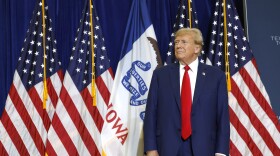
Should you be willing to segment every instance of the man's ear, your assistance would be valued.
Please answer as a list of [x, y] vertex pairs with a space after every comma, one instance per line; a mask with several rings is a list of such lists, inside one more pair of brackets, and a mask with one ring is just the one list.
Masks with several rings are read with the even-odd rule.
[[195, 45], [195, 53], [198, 54], [200, 53], [201, 47], [200, 45]]

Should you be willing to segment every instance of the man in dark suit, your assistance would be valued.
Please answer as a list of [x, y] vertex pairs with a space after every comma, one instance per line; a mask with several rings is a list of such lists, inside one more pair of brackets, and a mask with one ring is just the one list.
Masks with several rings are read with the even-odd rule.
[[[144, 123], [144, 150], [148, 156], [193, 156], [221, 156], [229, 154], [229, 142], [230, 134], [229, 121], [228, 98], [226, 83], [225, 73], [217, 68], [203, 64], [198, 61], [198, 57], [202, 49], [203, 39], [200, 30], [193, 28], [182, 28], [176, 32], [175, 39], [175, 56], [179, 62], [162, 67], [154, 71], [149, 91]], [[183, 105], [183, 101], [189, 101], [190, 103], [187, 107]], [[185, 89], [186, 79], [188, 82], [187, 89]], [[188, 69], [184, 70], [187, 65]]]

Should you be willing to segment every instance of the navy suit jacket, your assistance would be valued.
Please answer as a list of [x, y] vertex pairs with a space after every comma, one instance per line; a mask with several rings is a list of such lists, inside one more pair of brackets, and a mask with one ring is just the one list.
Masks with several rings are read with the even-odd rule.
[[[217, 68], [200, 63], [199, 64], [191, 114], [191, 121], [192, 129], [191, 142], [194, 156], [213, 156], [217, 153], [229, 154], [229, 140], [230, 136], [229, 121], [228, 98], [225, 75], [222, 71]], [[153, 74], [148, 96], [144, 124], [144, 151], [157, 150], [160, 156], [176, 156], [183, 141], [181, 138], [181, 115], [180, 92], [179, 63], [165, 66], [155, 70]]]

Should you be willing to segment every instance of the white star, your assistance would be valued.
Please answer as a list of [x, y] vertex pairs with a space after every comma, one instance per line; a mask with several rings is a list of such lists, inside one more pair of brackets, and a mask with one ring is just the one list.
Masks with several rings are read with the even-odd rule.
[[244, 47], [243, 45], [242, 50], [245, 51], [246, 49], [245, 45]]
[[41, 67], [44, 68], [44, 64], [41, 64]]
[[42, 32], [39, 34], [42, 38], [43, 37], [43, 33]]
[[244, 42], [245, 40], [246, 42], [246, 37], [245, 36], [242, 38]]
[[101, 56], [100, 59], [103, 60], [104, 58], [104, 56]]
[[93, 38], [98, 39], [98, 36], [96, 35], [93, 36], [95, 37]]
[[32, 51], [30, 50], [27, 51], [29, 52], [27, 53], [32, 54]]
[[238, 68], [238, 64], [236, 63], [234, 64], [235, 68]]
[[222, 52], [218, 52], [218, 56], [222, 56]]
[[37, 52], [36, 50], [35, 55], [38, 56], [39, 54], [38, 50]]
[[30, 75], [34, 75], [34, 71], [29, 72], [32, 74]]
[[79, 72], [80, 72], [80, 68], [76, 68], [76, 71]]
[[35, 61], [31, 64], [36, 65], [36, 61]]
[[217, 21], [214, 21], [213, 24], [215, 27], [217, 25]]
[[41, 46], [41, 42], [39, 42], [38, 41], [37, 46]]
[[34, 43], [33, 39], [30, 43], [32, 46]]
[[83, 80], [83, 83], [86, 84], [86, 80]]
[[214, 14], [216, 17], [218, 14], [218, 12], [216, 10]]
[[106, 50], [106, 47], [104, 46], [103, 45], [101, 49], [103, 50]]
[[70, 60], [73, 60], [74, 57], [72, 56], [70, 56]]
[[246, 59], [243, 55], [241, 59], [244, 61], [246, 60]]
[[181, 18], [183, 18], [184, 20], [185, 17], [184, 13], [183, 15], [182, 13]]
[[100, 65], [99, 68], [102, 69], [103, 69], [103, 65]]
[[52, 58], [51, 60], [52, 64], [54, 62], [54, 58]]
[[216, 35], [216, 31], [214, 29], [212, 32], [213, 35]]
[[27, 69], [23, 69], [23, 72], [26, 73], [27, 73]]
[[41, 78], [43, 75], [44, 74], [40, 73], [37, 75]]
[[96, 26], [95, 29], [98, 30], [99, 28], [99, 26]]
[[29, 82], [28, 80], [28, 84], [31, 85], [32, 83], [31, 79]]
[[29, 64], [30, 62], [31, 61], [27, 59], [25, 62], [27, 63], [25, 64]]
[[218, 60], [217, 65], [220, 66], [221, 64], [220, 60], [219, 62]]
[[82, 59], [80, 57], [78, 60], [79, 63], [82, 63]]
[[169, 50], [167, 53], [168, 56], [171, 56], [171, 52]]
[[49, 68], [49, 71], [52, 72], [53, 70], [53, 68]]

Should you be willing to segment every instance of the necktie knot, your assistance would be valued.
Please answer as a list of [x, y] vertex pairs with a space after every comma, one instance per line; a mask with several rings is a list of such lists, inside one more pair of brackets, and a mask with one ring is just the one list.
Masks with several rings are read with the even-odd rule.
[[187, 71], [191, 68], [187, 65], [184, 67], [185, 71]]

